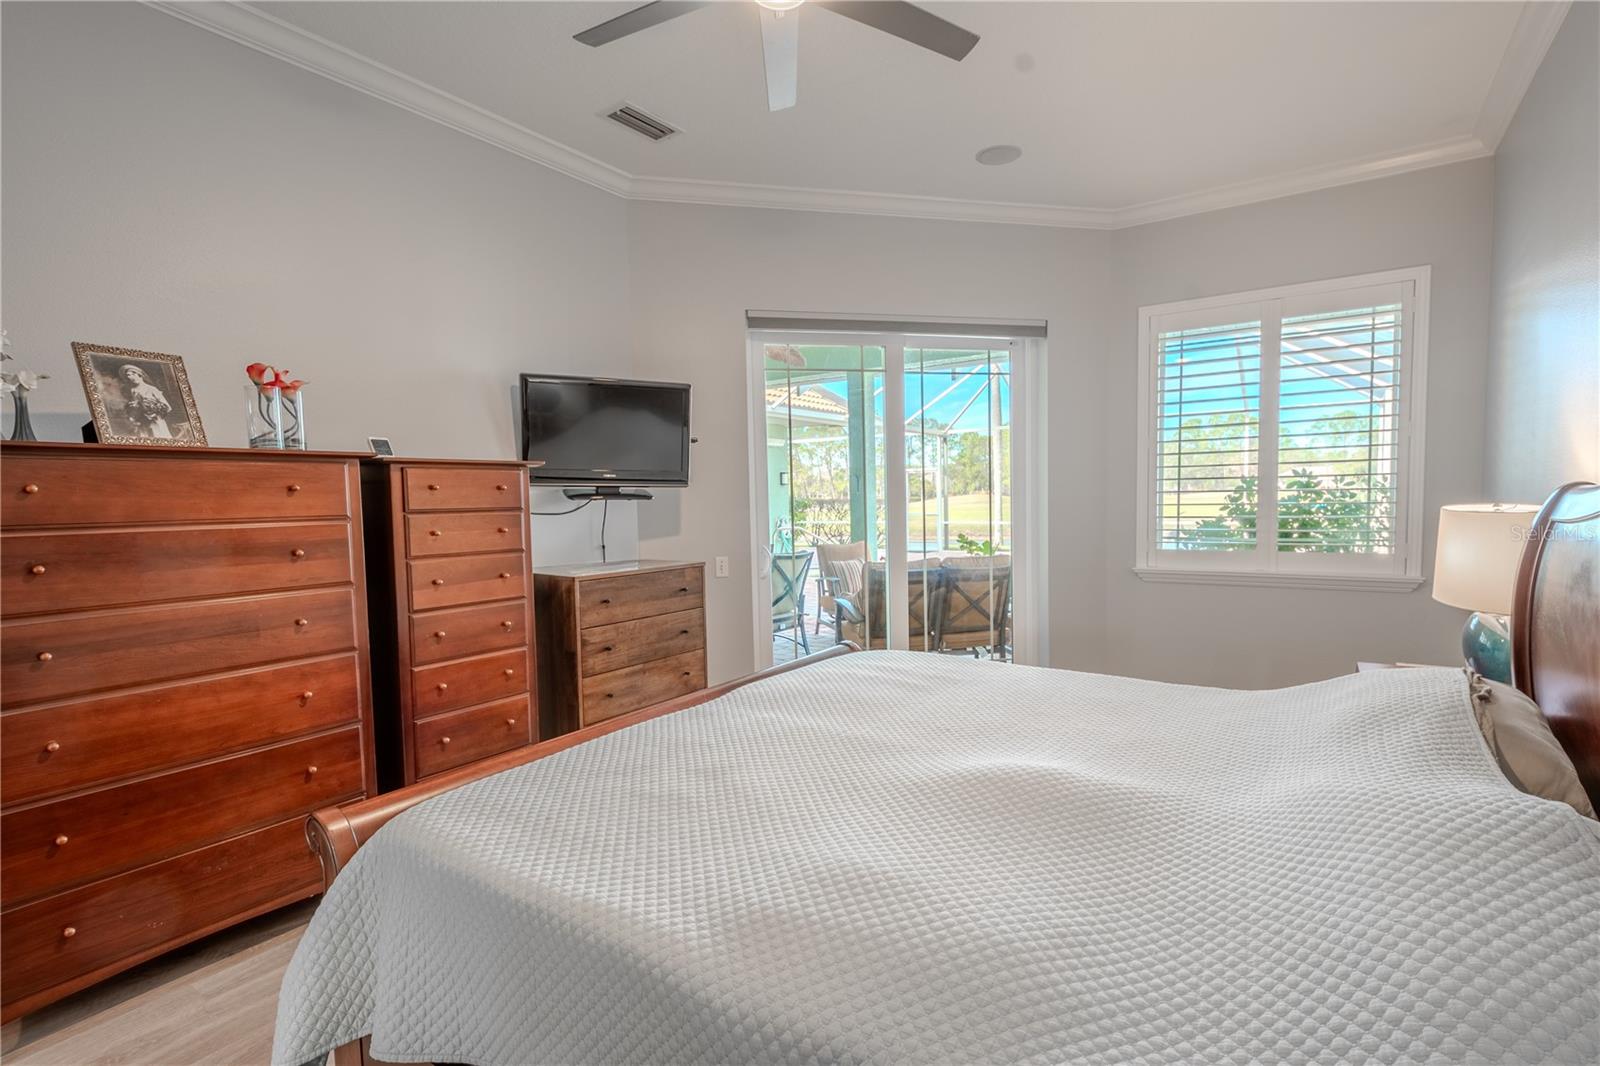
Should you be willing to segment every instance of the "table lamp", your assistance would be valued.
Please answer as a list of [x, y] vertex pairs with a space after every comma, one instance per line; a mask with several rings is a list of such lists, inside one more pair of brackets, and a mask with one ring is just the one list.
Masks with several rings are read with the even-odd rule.
[[1436, 601], [1473, 612], [1463, 629], [1462, 648], [1467, 665], [1486, 678], [1510, 684], [1512, 680], [1510, 649], [1510, 620], [1517, 570], [1538, 506], [1525, 504], [1460, 504], [1441, 507], [1433, 575], [1432, 596]]

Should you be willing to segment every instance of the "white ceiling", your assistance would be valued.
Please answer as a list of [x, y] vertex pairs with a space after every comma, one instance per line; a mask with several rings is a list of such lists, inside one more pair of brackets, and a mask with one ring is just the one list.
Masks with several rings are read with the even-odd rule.
[[[816, 7], [801, 7], [799, 106], [776, 114], [766, 110], [757, 8], [744, 0], [714, 5], [597, 49], [572, 41], [573, 33], [637, 5], [629, 2], [473, 3], [264, 3], [255, 8], [310, 35], [295, 47], [320, 47], [319, 37], [376, 63], [440, 91], [492, 114], [465, 123], [503, 121], [551, 141], [560, 166], [628, 195], [663, 199], [760, 200], [750, 186], [880, 194], [861, 206], [907, 197], [1047, 207], [1125, 222], [1163, 202], [1197, 209], [1423, 165], [1491, 152], [1554, 31], [1549, 6], [1514, 3], [927, 3], [926, 7], [982, 36], [967, 60], [956, 63]], [[655, 144], [600, 117], [625, 100], [682, 128], [681, 134]], [[973, 153], [996, 142], [1021, 145], [1023, 159], [1006, 167], [980, 167]]]

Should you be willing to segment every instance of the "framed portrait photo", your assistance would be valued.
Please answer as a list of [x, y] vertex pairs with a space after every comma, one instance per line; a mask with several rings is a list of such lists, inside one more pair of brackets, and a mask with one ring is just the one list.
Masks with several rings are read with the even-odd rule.
[[94, 426], [102, 443], [170, 447], [207, 447], [206, 438], [181, 356], [75, 342], [71, 344], [88, 401]]

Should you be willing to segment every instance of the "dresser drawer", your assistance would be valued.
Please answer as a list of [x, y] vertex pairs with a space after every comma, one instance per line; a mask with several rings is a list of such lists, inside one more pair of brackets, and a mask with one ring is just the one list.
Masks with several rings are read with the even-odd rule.
[[309, 658], [355, 648], [357, 627], [352, 589], [341, 589], [130, 609], [35, 621], [6, 622], [0, 629], [0, 675], [6, 707], [291, 659]]
[[452, 510], [523, 510], [520, 482], [528, 476], [522, 468], [428, 467], [406, 466], [402, 471], [405, 510], [409, 512]]
[[411, 606], [415, 611], [526, 596], [529, 577], [525, 557], [520, 553], [443, 558], [409, 563]]
[[680, 569], [599, 577], [584, 577], [579, 582], [579, 619], [583, 628], [681, 611], [703, 606], [703, 568], [698, 566]]
[[525, 647], [528, 642], [525, 601], [508, 601], [485, 606], [433, 612], [411, 618], [412, 663], [420, 665], [506, 648]]
[[424, 777], [529, 743], [532, 739], [530, 699], [524, 695], [434, 717], [414, 724], [414, 764], [417, 778]]
[[413, 558], [481, 552], [501, 552], [522, 549], [524, 521], [520, 515], [500, 512], [442, 512], [434, 514], [409, 515], [405, 516], [408, 555]]
[[347, 520], [315, 523], [150, 530], [9, 534], [0, 539], [0, 604], [7, 617], [28, 614], [344, 584], [351, 582], [351, 531]]
[[0, 858], [6, 904], [33, 898], [203, 846], [230, 834], [276, 822], [364, 792], [360, 730], [354, 727], [137, 781], [7, 812], [0, 820]]
[[579, 635], [583, 676], [599, 674], [703, 648], [705, 642], [704, 609], [697, 609], [583, 629]]
[[588, 725], [704, 688], [706, 683], [705, 656], [703, 651], [695, 651], [586, 678], [582, 681], [582, 725]]
[[457, 708], [527, 692], [529, 679], [527, 672], [528, 656], [526, 650], [520, 649], [425, 667], [412, 670], [413, 718], [420, 718]]
[[42, 796], [77, 790], [111, 780], [227, 754], [360, 720], [359, 663], [353, 654], [59, 704], [0, 716], [0, 798], [7, 806]]
[[294, 819], [7, 912], [0, 923], [5, 961], [2, 997], [9, 1004], [50, 987], [195, 936], [252, 911], [313, 893], [320, 882], [319, 865], [306, 844], [303, 818]]
[[177, 458], [167, 453], [146, 458], [86, 454], [82, 457], [12, 455], [6, 456], [0, 496], [0, 522], [6, 529], [66, 525], [154, 524], [247, 519], [286, 519], [349, 516], [351, 504], [345, 463], [301, 460], [227, 460]]

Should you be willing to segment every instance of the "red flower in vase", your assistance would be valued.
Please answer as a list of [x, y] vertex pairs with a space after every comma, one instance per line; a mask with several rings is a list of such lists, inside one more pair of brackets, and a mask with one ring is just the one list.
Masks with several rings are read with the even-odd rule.
[[273, 367], [267, 364], [257, 362], [247, 365], [245, 371], [250, 380], [259, 388], [263, 390], [276, 387], [274, 379], [277, 373]]

